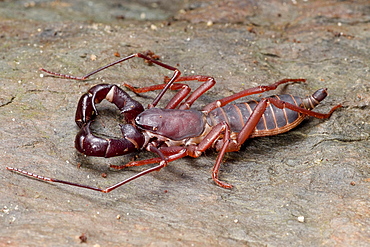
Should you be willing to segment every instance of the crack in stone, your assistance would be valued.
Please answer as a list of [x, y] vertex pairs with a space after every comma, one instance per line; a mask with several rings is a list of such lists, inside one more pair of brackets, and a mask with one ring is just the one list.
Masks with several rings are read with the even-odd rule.
[[10, 98], [11, 99], [6, 102], [1, 104], [0, 103], [0, 107], [3, 107], [8, 105], [12, 103], [16, 97], [14, 96], [13, 96]]
[[369, 139], [369, 137], [367, 136], [363, 137], [361, 137], [355, 138], [356, 137], [345, 139], [347, 138], [330, 138], [322, 140], [321, 140], [315, 144], [311, 147], [312, 150], [318, 146], [322, 143], [330, 141], [334, 141], [338, 142], [347, 143], [355, 142], [368, 141]]

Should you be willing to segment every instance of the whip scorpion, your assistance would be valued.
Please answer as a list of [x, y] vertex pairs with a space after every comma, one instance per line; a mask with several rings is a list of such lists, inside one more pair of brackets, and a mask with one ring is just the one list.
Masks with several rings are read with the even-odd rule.
[[[224, 188], [232, 188], [232, 185], [220, 180], [219, 175], [220, 166], [225, 153], [238, 151], [243, 143], [250, 138], [275, 135], [286, 132], [297, 126], [308, 116], [322, 119], [327, 118], [341, 105], [336, 105], [326, 114], [312, 111], [327, 95], [327, 88], [319, 89], [310, 96], [306, 98], [289, 95], [276, 95], [242, 103], [229, 104], [242, 97], [276, 89], [279, 85], [291, 82], [304, 82], [306, 79], [283, 79], [270, 85], [251, 88], [210, 103], [200, 110], [190, 109], [193, 103], [216, 83], [213, 77], [199, 75], [185, 76], [181, 77], [181, 73], [178, 69], [143, 54], [139, 53], [125, 57], [81, 77], [61, 74], [42, 69], [46, 73], [59, 77], [77, 80], [86, 80], [93, 74], [119, 63], [137, 57], [166, 69], [173, 71], [172, 77], [166, 79], [166, 83], [142, 88], [136, 88], [125, 83], [125, 86], [136, 93], [144, 93], [150, 91], [160, 90], [160, 92], [146, 109], [137, 101], [132, 98], [119, 86], [111, 84], [99, 84], [89, 89], [79, 100], [74, 120], [80, 129], [75, 139], [75, 146], [78, 151], [88, 156], [110, 157], [128, 154], [140, 150], [145, 150], [155, 153], [158, 157], [137, 161], [132, 161], [123, 165], [110, 165], [115, 169], [158, 163], [158, 164], [105, 189], [37, 175], [17, 168], [7, 167], [7, 169], [41, 180], [66, 184], [107, 193], [135, 179], [151, 172], [159, 170], [164, 167], [170, 162], [188, 156], [196, 158], [208, 149], [213, 148], [219, 152], [212, 170], [212, 179], [218, 185]], [[96, 105], [105, 99], [117, 106], [125, 118], [126, 123], [120, 125], [123, 138], [103, 138], [92, 133], [91, 124], [98, 113]], [[163, 109], [156, 106], [168, 89], [178, 91]], [[202, 83], [193, 93], [187, 84], [181, 83], [186, 81], [198, 81]]]

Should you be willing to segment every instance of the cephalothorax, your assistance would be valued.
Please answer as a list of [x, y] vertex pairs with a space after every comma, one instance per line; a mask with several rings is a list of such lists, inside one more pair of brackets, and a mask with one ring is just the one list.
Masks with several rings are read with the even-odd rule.
[[[139, 161], [133, 161], [123, 165], [111, 165], [112, 168], [119, 169], [127, 167], [158, 163], [158, 165], [148, 169], [105, 189], [75, 183], [37, 175], [16, 168], [8, 167], [6, 168], [41, 180], [67, 184], [107, 193], [128, 182], [153, 171], [162, 169], [170, 162], [186, 156], [199, 157], [206, 149], [215, 148], [219, 153], [213, 168], [212, 177], [215, 183], [224, 188], [231, 188], [231, 185], [219, 180], [219, 171], [222, 159], [226, 152], [238, 151], [243, 143], [249, 138], [274, 135], [286, 132], [300, 124], [308, 116], [319, 118], [328, 118], [340, 105], [334, 106], [328, 114], [318, 113], [311, 110], [327, 96], [327, 88], [320, 89], [307, 98], [302, 98], [290, 95], [277, 95], [243, 103], [233, 104], [229, 103], [246, 96], [276, 89], [279, 85], [289, 82], [304, 82], [306, 79], [284, 79], [267, 86], [260, 86], [244, 90], [240, 92], [213, 102], [207, 105], [200, 111], [190, 109], [191, 105], [204, 93], [215, 85], [214, 78], [206, 76], [190, 76], [180, 77], [180, 70], [141, 54], [137, 53], [100, 68], [82, 77], [78, 77], [60, 74], [41, 69], [45, 72], [60, 77], [78, 80], [83, 80], [100, 71], [116, 64], [135, 57], [141, 58], [175, 72], [167, 83], [138, 89], [126, 84], [124, 85], [137, 93], [141, 93], [157, 90], [161, 91], [146, 110], [138, 101], [133, 99], [122, 89], [116, 85], [108, 84], [100, 84], [93, 87], [81, 97], [77, 107], [75, 120], [80, 129], [75, 141], [75, 146], [78, 151], [89, 156], [111, 157], [131, 153], [137, 150], [145, 149], [158, 155], [158, 157]], [[95, 105], [100, 103], [104, 98], [117, 106], [125, 118], [126, 124], [120, 125], [123, 138], [109, 139], [96, 136], [91, 131], [90, 126], [98, 112]], [[155, 108], [167, 89], [178, 90], [177, 94], [170, 100], [164, 108]], [[188, 85], [178, 82], [195, 80], [203, 83], [192, 93]]]

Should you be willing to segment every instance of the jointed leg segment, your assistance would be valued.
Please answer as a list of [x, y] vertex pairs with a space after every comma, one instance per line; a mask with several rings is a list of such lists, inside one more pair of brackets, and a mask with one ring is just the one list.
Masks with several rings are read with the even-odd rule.
[[[170, 101], [164, 109], [176, 109], [176, 108], [184, 110], [189, 109], [194, 102], [203, 94], [214, 86], [216, 82], [213, 77], [197, 75], [195, 76], [186, 76], [177, 78], [175, 81], [168, 89], [173, 90], [180, 90]], [[164, 84], [149, 86], [150, 87], [137, 88], [125, 83], [124, 85], [134, 92], [137, 93], [143, 93], [151, 91], [160, 90], [164, 89], [168, 83]], [[203, 82], [194, 92], [189, 95], [191, 91], [189, 86], [187, 84], [177, 83], [184, 81], [195, 81]], [[182, 103], [181, 103], [186, 96], [189, 97]]]
[[246, 96], [260, 93], [268, 91], [275, 90], [279, 85], [290, 82], [304, 82], [307, 80], [305, 79], [285, 79], [278, 81], [270, 85], [264, 86], [260, 86], [244, 90], [240, 92], [224, 98], [219, 100], [217, 100], [209, 104], [203, 108], [203, 111], [209, 112], [215, 109], [215, 108], [225, 106], [225, 105], [238, 99]]

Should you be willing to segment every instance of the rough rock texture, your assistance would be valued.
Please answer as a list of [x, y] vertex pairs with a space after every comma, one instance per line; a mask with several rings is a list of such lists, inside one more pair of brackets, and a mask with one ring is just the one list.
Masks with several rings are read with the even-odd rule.
[[[120, 1], [116, 0], [8, 1], [0, 1], [0, 170], [0, 209], [0, 246], [82, 246], [120, 246], [370, 246], [369, 174], [370, 168], [369, 137], [370, 129], [369, 98], [370, 84], [369, 70], [370, 58], [370, 1], [299, 1], [192, 1]], [[117, 51], [121, 56], [152, 50], [161, 57], [161, 61], [179, 68], [186, 75], [199, 74], [214, 76], [218, 84], [198, 100], [195, 108], [246, 88], [268, 84], [283, 78], [306, 78], [308, 83], [294, 83], [269, 94], [285, 92], [305, 96], [325, 86], [331, 95], [315, 110], [325, 112], [338, 103], [344, 104], [329, 120], [310, 119], [294, 130], [277, 136], [248, 140], [242, 151], [227, 154], [222, 165], [221, 179], [234, 185], [232, 190], [220, 188], [212, 183], [210, 170], [218, 154], [211, 151], [197, 159], [185, 158], [174, 162], [164, 169], [136, 180], [108, 194], [103, 194], [74, 187], [37, 181], [5, 170], [5, 166], [14, 166], [38, 174], [86, 184], [107, 187], [140, 171], [141, 167], [117, 171], [108, 168], [109, 164], [124, 164], [137, 154], [139, 160], [153, 156], [145, 152], [110, 159], [85, 157], [74, 150], [74, 138], [77, 131], [74, 115], [78, 98], [90, 87], [101, 82], [120, 84], [126, 82], [138, 87], [161, 83], [171, 72], [156, 66], [148, 66], [140, 59], [129, 61], [98, 74], [86, 82], [41, 76], [40, 67], [63, 73], [82, 75], [117, 58]], [[109, 104], [102, 104], [99, 132], [119, 136], [117, 124], [121, 119]], [[129, 93], [146, 106], [155, 95], [154, 91], [141, 98]], [[193, 89], [198, 82], [190, 82]]]

